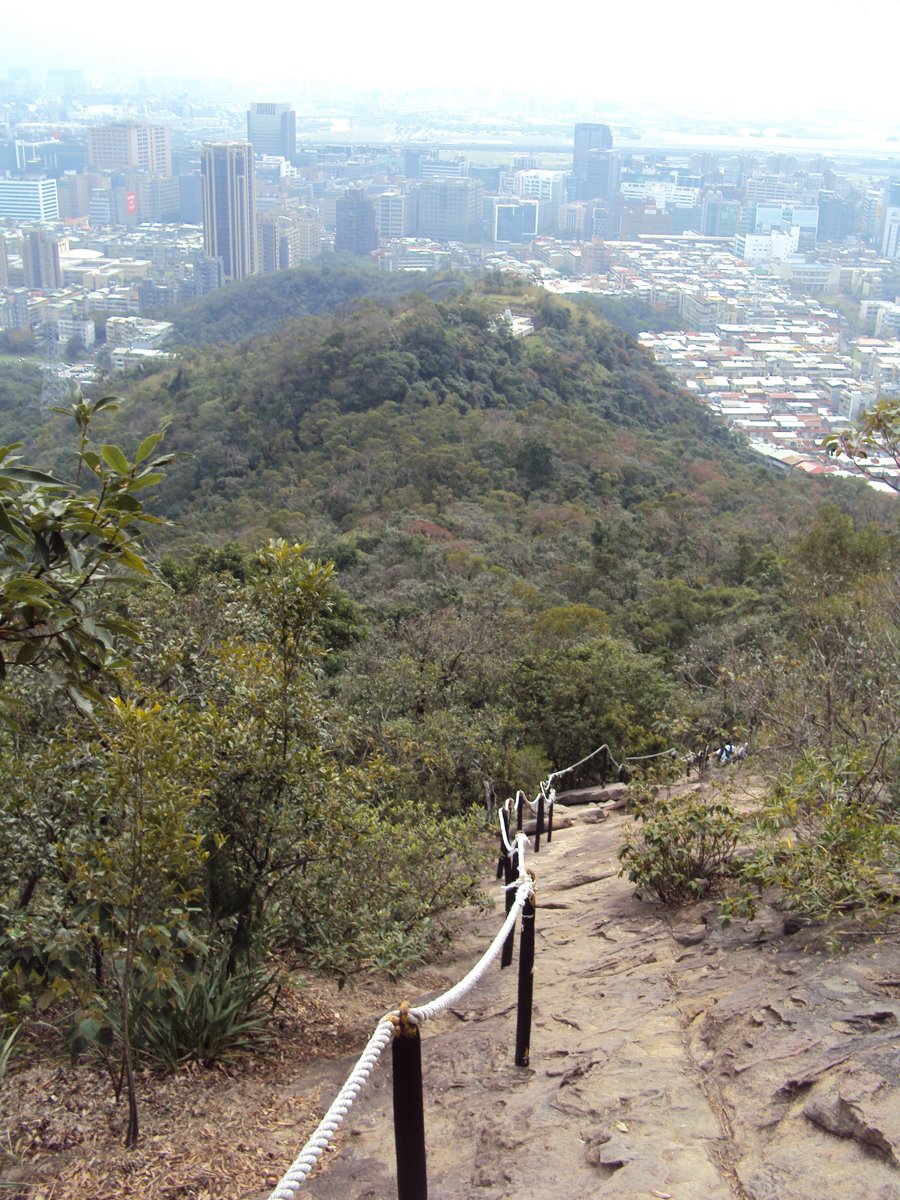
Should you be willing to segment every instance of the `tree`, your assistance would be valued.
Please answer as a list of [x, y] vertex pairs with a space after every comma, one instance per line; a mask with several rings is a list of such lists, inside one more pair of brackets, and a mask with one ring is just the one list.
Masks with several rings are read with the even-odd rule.
[[[131, 462], [117, 444], [92, 444], [91, 425], [98, 413], [119, 407], [111, 396], [88, 403], [78, 395], [69, 410], [58, 409], [74, 419], [78, 433], [75, 479], [71, 484], [20, 463], [18, 443], [0, 447], [0, 680], [11, 666], [53, 671], [73, 702], [87, 712], [96, 693], [92, 680], [116, 659], [116, 639], [132, 632], [110, 604], [108, 588], [129, 575], [147, 575], [150, 571], [141, 549], [145, 526], [161, 521], [145, 510], [140, 493], [163, 480], [162, 468], [172, 456], [151, 457], [164, 432], [152, 433], [141, 442]], [[108, 592], [105, 604], [97, 603], [101, 592]]]
[[878, 459], [885, 458], [891, 460], [900, 473], [900, 398], [883, 398], [864, 412], [857, 429], [830, 435], [822, 443], [830, 456], [846, 455], [866, 478], [882, 482], [900, 492], [900, 475], [888, 474]]

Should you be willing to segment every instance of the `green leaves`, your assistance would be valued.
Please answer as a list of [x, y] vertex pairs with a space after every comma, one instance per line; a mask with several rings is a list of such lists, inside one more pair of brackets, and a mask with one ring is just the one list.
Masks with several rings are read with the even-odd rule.
[[629, 834], [617, 854], [621, 863], [620, 873], [636, 885], [635, 892], [638, 897], [648, 890], [664, 904], [675, 906], [699, 897], [732, 873], [731, 864], [741, 830], [740, 818], [727, 803], [711, 801], [695, 795], [681, 795], [671, 799], [647, 800], [637, 806], [635, 814], [641, 826]]
[[130, 466], [127, 459], [121, 449], [117, 446], [108, 444], [101, 445], [100, 453], [103, 459], [110, 468], [118, 474], [127, 476], [129, 472]]
[[93, 480], [93, 487], [69, 485], [44, 472], [18, 465], [17, 443], [0, 447], [0, 641], [10, 648], [3, 658], [17, 667], [45, 667], [54, 672], [78, 711], [88, 713], [97, 694], [92, 676], [114, 662], [114, 641], [128, 632], [127, 624], [106, 615], [108, 607], [97, 604], [103, 590], [120, 578], [121, 569], [140, 577], [151, 573], [140, 547], [145, 525], [159, 520], [146, 511], [137, 493], [162, 481], [167, 456], [148, 459], [163, 435], [157, 431], [142, 441], [133, 464], [119, 446], [105, 443], [96, 451], [90, 445], [91, 423], [98, 413], [119, 407], [113, 396], [89, 403], [79, 396], [67, 411], [79, 433], [77, 477]]

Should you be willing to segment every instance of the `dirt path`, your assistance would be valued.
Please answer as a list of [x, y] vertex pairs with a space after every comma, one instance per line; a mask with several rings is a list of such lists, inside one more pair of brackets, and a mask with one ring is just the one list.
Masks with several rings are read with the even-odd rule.
[[[896, 943], [862, 943], [841, 958], [830, 957], [807, 935], [785, 936], [782, 917], [768, 909], [752, 924], [724, 933], [712, 918], [710, 903], [679, 914], [675, 924], [652, 905], [638, 903], [616, 872], [615, 854], [627, 818], [617, 813], [595, 824], [596, 810], [578, 809], [572, 828], [558, 831], [532, 864], [536, 869], [538, 897], [534, 1024], [529, 1070], [513, 1067], [515, 970], [493, 972], [460, 1008], [426, 1025], [423, 1037], [430, 1200], [500, 1199], [527, 1194], [535, 1200], [560, 1196], [728, 1200], [900, 1200], [900, 1121], [897, 1032], [900, 958]], [[380, 1068], [352, 1112], [337, 1148], [300, 1194], [306, 1200], [387, 1199], [395, 1194], [389, 1070]], [[486, 945], [497, 926], [497, 911], [475, 922], [453, 958], [441, 964], [449, 983], [455, 981]], [[311, 1066], [297, 1080], [297, 1094], [318, 1090], [327, 1105], [352, 1059]]]

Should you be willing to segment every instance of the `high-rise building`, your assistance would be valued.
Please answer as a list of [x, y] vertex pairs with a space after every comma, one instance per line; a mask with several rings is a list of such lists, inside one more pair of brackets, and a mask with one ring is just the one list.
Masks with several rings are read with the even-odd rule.
[[579, 198], [589, 200], [599, 200], [612, 205], [619, 190], [620, 176], [620, 152], [597, 148], [590, 151], [587, 156], [586, 175], [579, 185], [583, 193]]
[[164, 125], [155, 125], [140, 123], [118, 123], [91, 127], [88, 131], [88, 156], [89, 164], [100, 169], [117, 170], [137, 168], [165, 175], [172, 175], [172, 161], [169, 128]]
[[141, 174], [134, 177], [133, 181], [137, 199], [137, 208], [141, 221], [158, 222], [176, 222], [180, 219], [181, 201], [180, 182], [178, 178], [146, 174]]
[[589, 154], [595, 150], [611, 150], [613, 146], [613, 137], [608, 125], [596, 123], [577, 123], [574, 128], [573, 163], [573, 171], [575, 186], [575, 200], [595, 198], [587, 193]]
[[296, 153], [296, 115], [288, 103], [253, 102], [247, 113], [247, 138], [257, 155], [269, 155], [292, 159]]
[[362, 188], [348, 189], [345, 195], [336, 199], [335, 240], [335, 252], [343, 251], [361, 255], [367, 254], [378, 248], [378, 235], [376, 225], [375, 205], [366, 196]]
[[540, 233], [554, 231], [558, 228], [560, 214], [565, 203], [565, 173], [538, 169], [528, 169], [515, 172], [514, 186], [517, 196], [536, 199], [544, 202], [543, 221], [546, 228], [542, 227]]
[[264, 274], [295, 267], [318, 256], [320, 249], [320, 225], [316, 211], [303, 208], [262, 213], [258, 217], [258, 228], [260, 269]]
[[25, 287], [30, 290], [49, 291], [59, 289], [62, 285], [62, 276], [57, 238], [47, 230], [32, 229], [23, 237], [22, 254], [23, 270]]
[[7, 239], [0, 233], [0, 288], [6, 288], [9, 284], [9, 269]]
[[704, 196], [701, 209], [700, 231], [703, 235], [715, 237], [733, 237], [738, 233], [741, 216], [741, 206], [739, 201], [724, 198], [720, 192], [710, 192]]
[[52, 223], [59, 221], [59, 210], [57, 184], [55, 179], [22, 180], [0, 179], [0, 217], [8, 217], [18, 221]]
[[479, 242], [481, 233], [483, 185], [479, 181], [465, 178], [424, 181], [418, 190], [418, 216], [417, 229], [418, 235], [441, 241]]
[[222, 259], [225, 282], [232, 282], [258, 273], [257, 232], [255, 209], [255, 183], [252, 148], [248, 142], [204, 143], [202, 156], [204, 245], [207, 257]]
[[818, 205], [819, 215], [816, 238], [817, 242], [842, 242], [852, 234], [855, 214], [855, 206], [851, 200], [843, 197], [831, 190], [820, 190], [818, 194]]
[[86, 174], [73, 172], [66, 172], [62, 178], [57, 181], [58, 191], [59, 213], [62, 220], [75, 220], [85, 217], [88, 213], [91, 195], [91, 187], [89, 178]]
[[382, 193], [374, 198], [377, 231], [382, 239], [408, 237], [412, 231], [412, 208], [410, 195], [393, 190]]
[[891, 258], [900, 258], [900, 206], [889, 205], [885, 208], [881, 252], [884, 257]]
[[310, 208], [303, 208], [294, 216], [294, 224], [297, 235], [297, 243], [299, 262], [311, 261], [319, 256], [321, 252], [321, 220], [317, 210]]

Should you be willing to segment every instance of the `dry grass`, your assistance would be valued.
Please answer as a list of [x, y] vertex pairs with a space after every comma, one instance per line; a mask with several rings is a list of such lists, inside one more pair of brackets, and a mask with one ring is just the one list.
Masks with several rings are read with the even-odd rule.
[[[374, 977], [340, 993], [329, 981], [308, 980], [303, 988], [282, 992], [274, 1042], [263, 1057], [246, 1057], [225, 1069], [186, 1068], [168, 1077], [145, 1071], [139, 1077], [141, 1140], [134, 1152], [123, 1149], [127, 1106], [115, 1102], [109, 1077], [93, 1065], [74, 1066], [60, 1058], [58, 1044], [38, 1045], [32, 1037], [10, 1065], [10, 1073], [0, 1087], [0, 1194], [4, 1200], [237, 1200], [266, 1193], [277, 1182], [333, 1097], [302, 1093], [295, 1083], [299, 1065], [317, 1057], [335, 1057], [350, 1052], [365, 1042], [377, 1014], [397, 1004], [396, 988], [384, 977]], [[433, 973], [422, 971], [414, 983], [426, 989], [434, 984]]]

